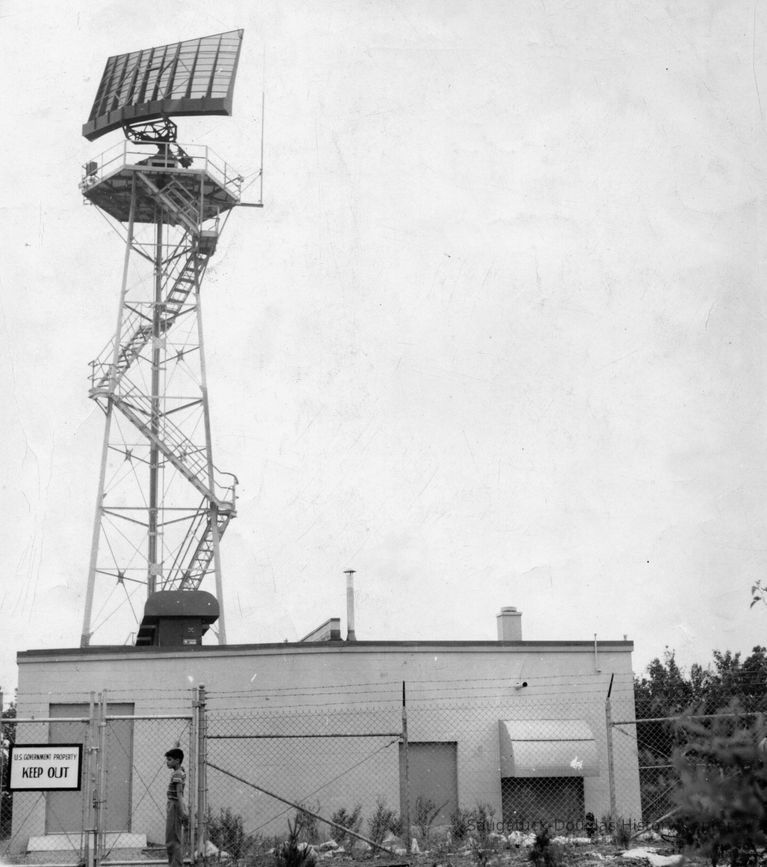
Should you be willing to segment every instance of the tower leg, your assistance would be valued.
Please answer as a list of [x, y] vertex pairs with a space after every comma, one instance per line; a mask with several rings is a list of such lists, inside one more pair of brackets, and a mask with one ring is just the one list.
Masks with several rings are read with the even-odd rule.
[[89, 647], [91, 632], [91, 622], [100, 536], [101, 530], [102, 512], [108, 453], [109, 449], [113, 404], [110, 399], [107, 407], [99, 478], [99, 484], [93, 530], [83, 623], [80, 646]]
[[155, 441], [160, 436], [160, 372], [161, 356], [160, 347], [161, 325], [163, 261], [162, 215], [159, 211], [156, 226], [154, 273], [154, 300], [152, 314], [151, 387], [150, 401], [151, 409], [151, 430], [154, 435], [149, 454], [148, 528], [147, 569], [147, 597], [156, 591], [157, 577], [160, 571], [159, 550], [159, 463], [160, 453]]
[[[209, 484], [214, 491], [215, 477], [213, 461], [209, 400], [208, 396], [204, 337], [202, 319], [201, 295], [198, 275], [196, 290], [197, 310], [197, 325], [200, 361], [200, 370], [203, 418], [207, 451], [207, 468]], [[226, 628], [220, 548], [219, 515], [215, 504], [211, 504], [210, 513], [210, 523], [212, 535], [213, 561], [215, 576], [216, 596], [219, 603], [218, 638], [220, 644], [226, 644]]]
[[[107, 466], [114, 403], [110, 397], [105, 410], [105, 421], [97, 498], [91, 549], [81, 642], [81, 648], [89, 645], [92, 632], [91, 622], [102, 520]], [[136, 183], [134, 178], [132, 182], [132, 198], [127, 231], [120, 296], [112, 359], [113, 377], [119, 355], [125, 299], [128, 289], [128, 277], [135, 222], [135, 195]], [[112, 390], [114, 385], [113, 380], [110, 385]]]

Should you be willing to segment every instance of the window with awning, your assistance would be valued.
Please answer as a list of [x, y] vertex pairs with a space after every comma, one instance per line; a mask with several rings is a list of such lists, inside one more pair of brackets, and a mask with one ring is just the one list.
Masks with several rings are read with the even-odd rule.
[[500, 738], [500, 765], [501, 777], [536, 777], [597, 776], [599, 772], [598, 753], [592, 730], [586, 720], [574, 719], [547, 720], [537, 719], [522, 720], [499, 720]]

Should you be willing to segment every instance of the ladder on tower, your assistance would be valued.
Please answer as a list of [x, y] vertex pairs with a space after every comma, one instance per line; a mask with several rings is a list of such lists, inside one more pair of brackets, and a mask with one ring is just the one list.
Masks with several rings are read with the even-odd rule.
[[200, 234], [199, 214], [199, 198], [191, 193], [175, 178], [160, 186], [145, 172], [139, 172], [138, 176], [154, 200], [159, 204], [173, 217], [176, 224], [181, 225], [194, 235]]
[[169, 569], [167, 576], [163, 581], [163, 590], [194, 590], [198, 589], [214, 558], [215, 544], [215, 536], [220, 540], [234, 515], [234, 510], [221, 511], [214, 509], [204, 509], [205, 501], [190, 528], [174, 562]]

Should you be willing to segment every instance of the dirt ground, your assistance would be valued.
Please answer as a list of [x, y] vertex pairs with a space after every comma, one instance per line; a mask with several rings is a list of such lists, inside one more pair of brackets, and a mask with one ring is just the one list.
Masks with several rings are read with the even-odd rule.
[[[317, 867], [331, 867], [336, 864], [340, 867], [440, 867], [532, 867], [529, 846], [502, 848], [488, 851], [479, 857], [468, 848], [448, 851], [441, 847], [409, 855], [388, 856], [383, 853], [355, 855], [340, 852], [318, 858]], [[611, 843], [596, 843], [585, 845], [566, 844], [556, 844], [560, 867], [652, 867], [649, 860], [643, 857], [624, 857], [625, 850]], [[645, 849], [659, 856], [679, 856], [674, 848], [662, 842], [632, 843], [632, 847]], [[687, 853], [684, 859], [684, 867], [710, 867], [710, 860]], [[273, 867], [272, 855], [263, 855], [263, 864], [260, 856], [251, 867]]]
[[[334, 860], [343, 861], [344, 867], [402, 867], [407, 864], [413, 867], [532, 867], [528, 849], [521, 850], [507, 850], [491, 854], [482, 865], [472, 854], [464, 852], [448, 853], [436, 853], [426, 852], [392, 860], [377, 856], [363, 860], [338, 855]], [[563, 847], [561, 862], [562, 867], [651, 867], [650, 862], [643, 858], [624, 858], [621, 850], [613, 847], [594, 847], [577, 849], [570, 847]], [[686, 855], [684, 861], [684, 867], [710, 867], [710, 862], [706, 858]], [[668, 855], [677, 854], [666, 847], [653, 847], [658, 855]], [[319, 861], [317, 867], [322, 867], [323, 862]]]

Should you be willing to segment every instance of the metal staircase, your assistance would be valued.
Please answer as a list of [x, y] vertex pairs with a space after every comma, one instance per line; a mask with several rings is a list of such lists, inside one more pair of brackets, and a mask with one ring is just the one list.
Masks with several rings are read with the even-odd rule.
[[[123, 331], [129, 333], [130, 337], [121, 346], [114, 361], [114, 341], [110, 341], [97, 358], [91, 364], [91, 397], [112, 396], [123, 376], [151, 340], [153, 333], [153, 319], [138, 310], [131, 310], [123, 320]], [[170, 289], [165, 292], [160, 318], [160, 333], [164, 335], [182, 313], [191, 293], [202, 279], [210, 256], [200, 252], [198, 244], [194, 244], [189, 254], [176, 260], [182, 264], [177, 274], [173, 271], [165, 283], [171, 283]]]
[[167, 460], [204, 496], [220, 510], [234, 510], [235, 482], [225, 483], [224, 478], [230, 475], [218, 471], [208, 464], [207, 450], [191, 441], [166, 414], [160, 418], [161, 436], [154, 432], [152, 425], [153, 408], [151, 398], [132, 388], [127, 394], [112, 394], [113, 403], [130, 422], [149, 440], [154, 443]]
[[191, 195], [174, 177], [167, 181], [167, 174], [155, 174], [151, 176], [144, 172], [139, 172], [138, 177], [154, 199], [160, 205], [174, 218], [171, 222], [181, 225], [194, 235], [199, 233], [200, 229], [198, 219], [199, 203], [196, 197]]
[[194, 524], [187, 535], [186, 544], [169, 569], [167, 577], [161, 589], [171, 589], [192, 590], [197, 588], [210, 567], [214, 557], [214, 535], [217, 534], [219, 541], [234, 514], [223, 510], [214, 512], [205, 509], [205, 499], [194, 519]]

